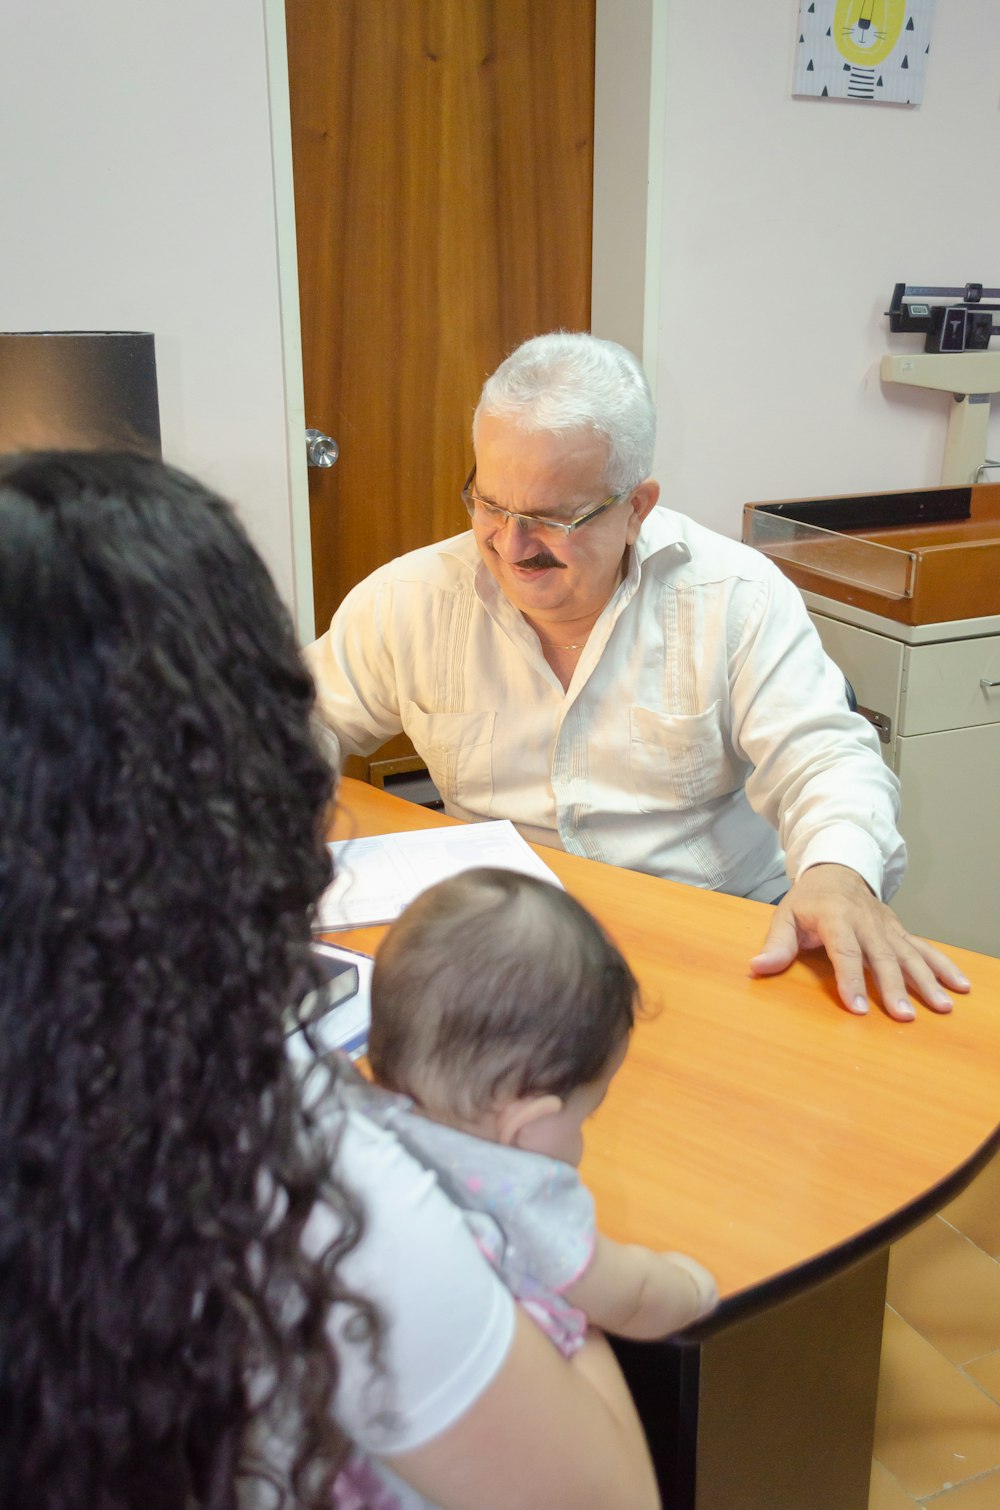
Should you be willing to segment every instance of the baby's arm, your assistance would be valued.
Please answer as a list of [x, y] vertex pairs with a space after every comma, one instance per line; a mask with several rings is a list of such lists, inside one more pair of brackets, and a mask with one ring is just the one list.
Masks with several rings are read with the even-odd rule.
[[617, 1335], [642, 1341], [662, 1337], [687, 1326], [712, 1311], [718, 1303], [718, 1290], [713, 1276], [693, 1258], [678, 1253], [659, 1253], [639, 1245], [623, 1245], [597, 1234], [593, 1257], [583, 1275], [564, 1292], [570, 1303], [584, 1311], [592, 1325]]

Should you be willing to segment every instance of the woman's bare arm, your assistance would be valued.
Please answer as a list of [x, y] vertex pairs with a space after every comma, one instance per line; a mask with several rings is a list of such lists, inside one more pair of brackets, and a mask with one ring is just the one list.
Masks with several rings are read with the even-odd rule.
[[636, 1411], [610, 1347], [600, 1334], [590, 1331], [575, 1357], [567, 1362], [526, 1315], [518, 1311], [511, 1348], [500, 1371], [475, 1403], [453, 1425], [420, 1448], [385, 1459], [394, 1472], [444, 1510], [570, 1510], [658, 1510], [660, 1501], [648, 1452]]

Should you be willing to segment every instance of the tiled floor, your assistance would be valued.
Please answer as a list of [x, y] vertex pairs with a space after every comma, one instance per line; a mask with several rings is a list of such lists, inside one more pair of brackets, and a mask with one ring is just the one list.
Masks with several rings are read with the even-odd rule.
[[914, 1505], [936, 1510], [1000, 1510], [1000, 1156], [950, 1206], [895, 1245], [891, 1251], [869, 1510], [913, 1510]]

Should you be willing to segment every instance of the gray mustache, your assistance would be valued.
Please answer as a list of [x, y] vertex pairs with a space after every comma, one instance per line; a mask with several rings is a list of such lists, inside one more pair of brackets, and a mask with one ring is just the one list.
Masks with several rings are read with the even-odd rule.
[[[564, 569], [566, 564], [544, 553], [538, 553], [530, 557], [522, 559], [513, 564], [523, 569], [542, 568], [549, 568]], [[495, 552], [495, 547], [490, 540], [489, 549]]]

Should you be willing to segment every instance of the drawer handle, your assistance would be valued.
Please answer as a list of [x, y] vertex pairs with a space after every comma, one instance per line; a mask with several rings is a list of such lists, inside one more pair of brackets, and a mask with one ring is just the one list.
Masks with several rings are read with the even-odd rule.
[[985, 678], [980, 678], [980, 685], [985, 692], [992, 688], [1000, 687], [1000, 680], [992, 680]]

